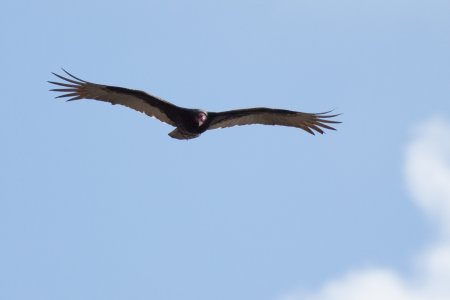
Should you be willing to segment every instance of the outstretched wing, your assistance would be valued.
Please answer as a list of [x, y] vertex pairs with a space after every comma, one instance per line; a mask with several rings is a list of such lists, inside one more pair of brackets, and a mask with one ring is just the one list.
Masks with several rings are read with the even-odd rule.
[[265, 125], [279, 125], [300, 128], [313, 135], [317, 132], [323, 134], [325, 129], [336, 130], [329, 124], [336, 124], [341, 122], [331, 120], [329, 119], [339, 115], [340, 114], [329, 115], [330, 112], [320, 113], [308, 113], [298, 112], [280, 109], [260, 108], [251, 108], [249, 109], [242, 109], [227, 111], [216, 113], [212, 112], [208, 114], [210, 119], [210, 124], [209, 129], [213, 129], [229, 127], [240, 125], [260, 124]]
[[70, 77], [64, 77], [60, 75], [53, 73], [55, 76], [63, 80], [63, 82], [59, 82], [49, 81], [49, 83], [63, 87], [50, 90], [52, 91], [65, 93], [55, 98], [62, 98], [69, 97], [68, 101], [83, 99], [91, 99], [122, 105], [143, 113], [149, 116], [154, 117], [161, 121], [176, 127], [177, 116], [182, 109], [166, 101], [146, 93], [142, 91], [112, 86], [96, 84], [82, 80], [74, 76], [63, 69], [63, 71]]

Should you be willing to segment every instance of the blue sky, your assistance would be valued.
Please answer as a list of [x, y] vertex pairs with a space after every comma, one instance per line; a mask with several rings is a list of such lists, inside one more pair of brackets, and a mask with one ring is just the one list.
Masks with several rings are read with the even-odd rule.
[[[0, 232], [0, 299], [277, 299], [296, 290], [319, 291], [327, 281], [355, 268], [387, 266], [406, 278], [412, 275], [414, 256], [437, 238], [436, 224], [425, 217], [405, 179], [405, 150], [415, 137], [414, 128], [435, 117], [450, 120], [450, 2], [441, 0], [421, 1], [150, 1], [2, 1], [0, 12], [2, 107], [0, 111]], [[185, 142], [168, 138], [170, 127], [131, 110], [91, 101], [68, 103], [55, 99], [46, 80], [54, 80], [50, 72], [60, 72], [61, 66], [84, 80], [145, 90], [177, 104], [216, 111], [242, 107], [265, 106], [312, 112], [334, 109], [343, 114], [337, 131], [314, 137], [292, 128], [250, 126], [205, 132], [201, 138]]]

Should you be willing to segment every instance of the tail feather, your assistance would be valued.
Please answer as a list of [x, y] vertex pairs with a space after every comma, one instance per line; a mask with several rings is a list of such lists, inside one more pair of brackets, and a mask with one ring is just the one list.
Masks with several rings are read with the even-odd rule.
[[179, 128], [174, 129], [176, 130], [171, 131], [168, 135], [174, 139], [185, 140], [196, 138], [200, 136], [200, 134], [191, 133], [184, 131]]

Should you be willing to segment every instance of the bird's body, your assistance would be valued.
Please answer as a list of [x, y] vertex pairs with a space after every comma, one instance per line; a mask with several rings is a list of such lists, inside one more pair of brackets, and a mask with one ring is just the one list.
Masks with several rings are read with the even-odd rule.
[[210, 121], [208, 117], [208, 112], [196, 109], [187, 109], [180, 113], [176, 120], [177, 128], [168, 134], [173, 138], [180, 139], [189, 139], [196, 138], [208, 129]]
[[50, 81], [50, 83], [63, 87], [50, 90], [64, 93], [56, 98], [70, 97], [68, 101], [84, 99], [90, 99], [123, 105], [146, 114], [177, 128], [168, 134], [174, 139], [190, 139], [198, 137], [204, 132], [210, 129], [224, 128], [239, 125], [261, 124], [266, 125], [277, 125], [295, 127], [302, 129], [312, 134], [316, 132], [323, 134], [323, 129], [336, 130], [329, 125], [341, 122], [329, 120], [338, 115], [330, 115], [326, 113], [306, 113], [280, 109], [260, 108], [239, 109], [221, 112], [210, 112], [198, 109], [191, 109], [180, 107], [142, 91], [107, 85], [96, 84], [79, 79], [64, 70], [70, 77], [70, 79], [54, 73], [53, 74], [66, 82], [56, 82]]

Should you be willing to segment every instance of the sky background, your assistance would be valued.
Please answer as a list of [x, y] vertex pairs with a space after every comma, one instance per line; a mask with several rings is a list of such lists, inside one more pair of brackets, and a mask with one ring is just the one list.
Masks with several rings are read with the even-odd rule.
[[[445, 141], [450, 140], [450, 2], [446, 0], [240, 1], [5, 1], [0, 3], [0, 76], [2, 105], [0, 115], [0, 299], [84, 299], [236, 300], [363, 299], [428, 299], [450, 299], [450, 290], [432, 283], [450, 280], [449, 230], [450, 208], [450, 146]], [[179, 141], [166, 136], [173, 128], [126, 108], [93, 101], [66, 102], [54, 99], [47, 82], [62, 66], [80, 78], [94, 82], [145, 90], [179, 105], [216, 111], [255, 106], [277, 107], [308, 112], [322, 112], [332, 109], [343, 114], [337, 131], [314, 137], [294, 128], [251, 126], [210, 131], [195, 140]], [[393, 291], [392, 297], [374, 292]]]

